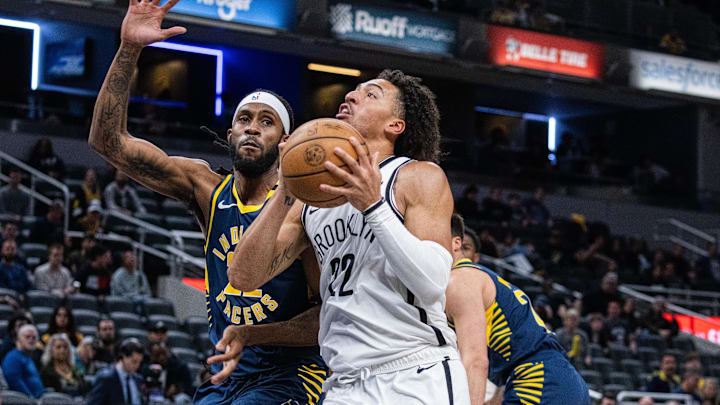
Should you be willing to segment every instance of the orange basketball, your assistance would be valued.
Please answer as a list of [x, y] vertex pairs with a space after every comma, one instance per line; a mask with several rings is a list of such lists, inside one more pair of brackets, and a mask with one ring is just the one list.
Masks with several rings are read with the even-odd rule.
[[290, 193], [307, 204], [316, 207], [327, 208], [341, 205], [346, 202], [346, 198], [323, 192], [319, 189], [320, 184], [327, 184], [333, 186], [343, 186], [345, 182], [328, 172], [323, 165], [328, 160], [350, 173], [346, 163], [333, 152], [337, 146], [357, 160], [358, 156], [349, 139], [354, 136], [360, 142], [369, 156], [369, 152], [361, 134], [352, 126], [342, 121], [331, 118], [323, 118], [310, 121], [302, 125], [291, 134], [286, 144], [281, 157], [281, 166], [283, 178]]

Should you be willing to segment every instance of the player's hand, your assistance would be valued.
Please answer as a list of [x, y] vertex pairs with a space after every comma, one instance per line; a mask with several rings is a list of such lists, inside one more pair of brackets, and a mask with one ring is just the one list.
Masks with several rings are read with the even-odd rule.
[[164, 17], [168, 12], [179, 0], [168, 0], [161, 6], [160, 4], [162, 0], [130, 0], [128, 10], [122, 24], [121, 33], [121, 41], [127, 44], [143, 47], [152, 43], [163, 41], [173, 36], [185, 33], [186, 29], [183, 27], [177, 26], [163, 30], [161, 26]]
[[332, 186], [325, 184], [320, 184], [320, 190], [334, 195], [343, 196], [358, 210], [363, 211], [381, 199], [380, 185], [382, 178], [378, 162], [378, 151], [369, 157], [357, 138], [351, 136], [350, 141], [354, 148], [358, 156], [358, 162], [343, 150], [339, 148], [335, 148], [334, 152], [347, 165], [351, 172], [349, 173], [341, 169], [329, 160], [324, 163], [325, 167], [330, 173], [346, 182], [345, 186], [339, 187]]
[[212, 384], [220, 384], [234, 371], [240, 359], [247, 340], [244, 325], [231, 325], [224, 330], [222, 339], [215, 346], [216, 350], [224, 352], [224, 354], [215, 355], [208, 358], [206, 363], [211, 364], [222, 362], [223, 366], [222, 370], [211, 377]]

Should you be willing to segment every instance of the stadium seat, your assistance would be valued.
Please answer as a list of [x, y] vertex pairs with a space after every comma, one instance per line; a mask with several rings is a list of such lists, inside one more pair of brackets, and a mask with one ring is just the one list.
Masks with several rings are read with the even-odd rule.
[[633, 359], [623, 359], [620, 363], [622, 370], [632, 376], [637, 376], [644, 371], [644, 367], [641, 361]]
[[7, 333], [8, 324], [8, 320], [6, 320], [2, 319], [1, 321], [0, 319], [0, 336], [5, 336]]
[[87, 309], [77, 309], [72, 311], [75, 318], [75, 322], [77, 326], [91, 326], [95, 327], [100, 317], [100, 313], [96, 311]]
[[109, 315], [111, 319], [115, 322], [116, 329], [124, 329], [128, 328], [135, 329], [143, 329], [143, 324], [139, 316], [139, 315], [133, 313], [119, 312], [111, 312]]
[[660, 355], [657, 349], [653, 347], [638, 347], [637, 354], [639, 359], [642, 360], [645, 365], [649, 366], [650, 362], [654, 361], [658, 361], [660, 359]]
[[590, 343], [588, 346], [588, 354], [592, 357], [603, 357], [604, 355], [604, 349], [598, 344], [594, 343]]
[[78, 405], [84, 402], [81, 400], [76, 400], [72, 397], [66, 394], [57, 392], [47, 392], [41, 397], [39, 401], [39, 405]]
[[659, 370], [661, 365], [661, 361], [659, 360], [654, 360], [656, 361], [651, 361], [647, 366], [645, 371], [648, 373], [652, 374], [654, 371]]
[[671, 354], [675, 356], [677, 363], [681, 363], [683, 360], [685, 353], [685, 352], [679, 349], [666, 349], [661, 355], [667, 354]]
[[131, 328], [124, 328], [119, 330], [119, 335], [121, 339], [134, 338], [138, 339], [141, 343], [141, 344], [145, 345], [148, 343], [147, 336], [147, 332], [146, 330]]
[[105, 309], [109, 312], [117, 312], [134, 313], [134, 306], [133, 302], [129, 299], [124, 297], [118, 296], [107, 296], [105, 299]]
[[709, 374], [717, 378], [720, 378], [720, 364], [716, 364], [709, 367]]
[[203, 334], [207, 334], [208, 330], [208, 322], [206, 318], [200, 317], [188, 317], [185, 321], [185, 329], [189, 332], [191, 336], [200, 336]]
[[16, 291], [12, 290], [13, 289], [0, 288], [0, 296], [9, 296], [17, 300], [18, 299], [18, 295]]
[[185, 348], [190, 349], [194, 346], [192, 346], [191, 338], [189, 334], [182, 332], [169, 330], [168, 333], [168, 338], [167, 345], [171, 348]]
[[44, 307], [55, 308], [60, 300], [57, 296], [49, 292], [40, 290], [31, 290], [26, 293], [28, 307]]
[[15, 391], [5, 390], [0, 393], [1, 403], [5, 405], [36, 405], [37, 401], [33, 398], [29, 397], [24, 394], [20, 392]]
[[22, 243], [19, 247], [27, 258], [34, 257], [40, 258], [42, 260], [47, 260], [47, 247], [45, 244], [35, 243]]
[[672, 339], [672, 343], [673, 347], [680, 350], [684, 352], [692, 352], [696, 350], [695, 345], [691, 337], [687, 336], [681, 334]]
[[13, 308], [9, 305], [1, 304], [0, 307], [0, 320], [4, 320], [7, 321], [13, 316], [14, 312]]
[[666, 342], [664, 338], [658, 335], [644, 334], [640, 334], [636, 339], [638, 347], [649, 347], [653, 348], [657, 351], [663, 352], [666, 348]]
[[151, 190], [147, 188], [142, 186], [139, 186], [135, 188], [138, 195], [140, 198], [155, 199], [158, 194]]
[[207, 356], [215, 352], [214, 346], [209, 338], [209, 337], [206, 331], [204, 335], [200, 335], [196, 337], [195, 341], [197, 346], [202, 353]]
[[635, 385], [634, 380], [631, 375], [625, 372], [613, 371], [609, 373], [608, 380], [611, 384], [617, 384], [626, 386], [628, 389], [632, 389]]
[[604, 381], [608, 381], [609, 374], [613, 369], [613, 363], [611, 359], [600, 357], [592, 357], [590, 368], [594, 370], [599, 372], [602, 376]]
[[[84, 379], [85, 383], [89, 386], [92, 386], [94, 382], [95, 378], [95, 376], [93, 375], [84, 375]], [[98, 370], [100, 369], [98, 366]]]
[[175, 216], [189, 218], [189, 212], [188, 208], [184, 203], [171, 199], [165, 199], [160, 205], [164, 215]]
[[40, 337], [48, 331], [48, 324], [46, 323], [36, 323], [36, 327], [38, 330]]
[[166, 315], [175, 316], [174, 310], [171, 302], [165, 299], [159, 298], [146, 298], [144, 301], [145, 310], [147, 314], [152, 315]]
[[148, 316], [149, 325], [152, 325], [157, 322], [163, 322], [169, 331], [172, 330], [179, 330], [177, 319], [173, 316], [167, 315], [161, 315], [163, 314], [157, 315], [153, 314]]
[[200, 231], [196, 221], [192, 218], [188, 216], [166, 216], [165, 220], [169, 228], [175, 230], [196, 231]]
[[610, 350], [610, 357], [612, 358], [616, 365], [620, 365], [622, 360], [627, 359], [632, 359], [633, 357], [632, 352], [626, 347], [621, 345], [613, 344], [609, 346]]
[[707, 369], [714, 365], [720, 364], [720, 355], [710, 354], [711, 353], [706, 353], [701, 356], [702, 360], [703, 366]]
[[194, 350], [181, 347], [171, 348], [172, 353], [180, 359], [187, 363], [196, 362], [200, 359], [198, 357], [200, 354]]
[[158, 226], [163, 226], [164, 224], [163, 217], [160, 215], [148, 212], [146, 213], [139, 213], [135, 215], [135, 218], [149, 223]]
[[76, 330], [84, 336], [95, 336], [96, 334], [97, 329], [96, 325], [91, 326], [86, 325], [82, 326], [78, 326]]
[[70, 308], [74, 309], [88, 309], [98, 311], [98, 305], [96, 297], [89, 294], [77, 293], [68, 296], [67, 301]]
[[201, 371], [205, 368], [201, 363], [195, 362], [188, 362], [187, 365], [193, 380], [193, 385], [198, 386], [202, 384], [202, 382], [200, 378]]
[[603, 385], [603, 379], [601, 375], [598, 371], [584, 369], [586, 370], [580, 370], [580, 374], [588, 385], [595, 389], [600, 389]]
[[34, 324], [46, 323], [50, 323], [49, 322], [55, 309], [47, 307], [30, 307], [30, 311], [33, 317]]
[[610, 392], [617, 393], [621, 391], [625, 391], [631, 389], [631, 387], [623, 384], [624, 385], [618, 384], [607, 384], [603, 386], [603, 391], [606, 392]]

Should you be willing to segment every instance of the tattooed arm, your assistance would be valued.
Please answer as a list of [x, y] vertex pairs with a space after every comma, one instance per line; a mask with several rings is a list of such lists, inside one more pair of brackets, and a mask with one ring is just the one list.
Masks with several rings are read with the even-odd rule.
[[[163, 6], [159, 6], [160, 0], [130, 0], [130, 5], [121, 29], [121, 45], [109, 70], [97, 98], [89, 138], [89, 145], [114, 166], [142, 184], [155, 191], [189, 203], [196, 201], [196, 195], [201, 196], [209, 193], [205, 188], [211, 188], [218, 182], [218, 177], [205, 161], [178, 157], [170, 157], [160, 149], [147, 141], [133, 137], [127, 131], [127, 114], [131, 80], [142, 48], [151, 43], [164, 40], [174, 35], [184, 33], [186, 29], [179, 27], [161, 30], [161, 23], [164, 16], [178, 0], [169, 0]], [[198, 200], [197, 204], [204, 209], [208, 204]]]

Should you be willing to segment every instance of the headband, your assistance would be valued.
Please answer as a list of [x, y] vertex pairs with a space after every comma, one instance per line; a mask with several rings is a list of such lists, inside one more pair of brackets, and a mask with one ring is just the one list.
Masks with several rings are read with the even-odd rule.
[[241, 108], [250, 103], [257, 103], [264, 104], [272, 108], [279, 116], [282, 122], [286, 134], [290, 134], [290, 119], [289, 112], [285, 106], [280, 100], [279, 98], [269, 93], [260, 91], [262, 92], [255, 92], [248, 95], [237, 105], [233, 119], [236, 117]]

